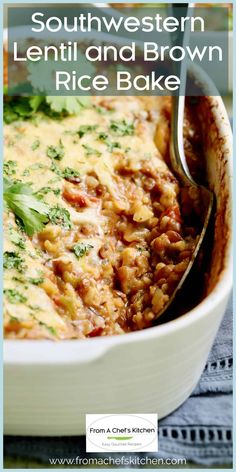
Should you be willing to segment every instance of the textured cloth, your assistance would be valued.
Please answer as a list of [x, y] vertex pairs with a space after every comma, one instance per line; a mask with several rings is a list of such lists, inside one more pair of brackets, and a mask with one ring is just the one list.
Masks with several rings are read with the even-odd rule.
[[[136, 455], [143, 458], [144, 456], [160, 458], [184, 458], [188, 461], [207, 466], [232, 464], [232, 299], [229, 304], [207, 363], [198, 385], [189, 399], [173, 413], [159, 422], [159, 453], [141, 453]], [[105, 453], [98, 455], [85, 453], [85, 437], [62, 437], [58, 438], [23, 437], [6, 436], [4, 442], [5, 456], [39, 460], [50, 466], [49, 458], [73, 458], [77, 456], [84, 457], [106, 457]], [[125, 456], [134, 457], [133, 453], [129, 454], [119, 453], [117, 457]], [[125, 467], [132, 467], [132, 463]]]

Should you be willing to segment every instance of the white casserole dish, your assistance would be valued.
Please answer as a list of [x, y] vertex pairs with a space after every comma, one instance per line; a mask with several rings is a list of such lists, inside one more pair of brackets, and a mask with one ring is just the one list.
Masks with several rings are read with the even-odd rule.
[[77, 435], [85, 433], [85, 413], [158, 413], [159, 419], [177, 408], [190, 394], [197, 384], [225, 310], [232, 284], [231, 224], [232, 154], [231, 129], [221, 97], [202, 97], [200, 101], [199, 114], [201, 118], [208, 166], [207, 175], [210, 187], [214, 190], [217, 200], [217, 212], [213, 260], [207, 297], [192, 310], [175, 320], [168, 323], [141, 331], [118, 336], [57, 342], [20, 340], [13, 341], [7, 340], [4, 344], [5, 434], [24, 435]]

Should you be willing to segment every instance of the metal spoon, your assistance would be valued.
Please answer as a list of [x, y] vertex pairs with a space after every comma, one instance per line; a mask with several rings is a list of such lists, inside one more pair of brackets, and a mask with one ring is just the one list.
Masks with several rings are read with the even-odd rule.
[[[199, 234], [197, 243], [188, 265], [177, 286], [162, 310], [156, 315], [156, 319], [171, 312], [176, 302], [181, 291], [184, 287], [186, 280], [190, 274], [204, 241], [206, 241], [207, 232], [213, 211], [215, 199], [213, 193], [205, 187], [196, 183], [193, 179], [189, 171], [184, 152], [183, 135], [183, 130], [184, 110], [187, 69], [186, 62], [174, 62], [175, 74], [180, 78], [181, 84], [177, 95], [172, 97], [171, 135], [170, 142], [170, 155], [171, 165], [174, 172], [183, 186], [190, 189], [194, 187], [197, 191], [202, 205], [201, 210], [201, 217], [202, 229]], [[188, 16], [190, 17], [194, 4], [169, 4], [169, 14], [180, 20], [181, 16], [184, 17]], [[184, 47], [188, 44], [189, 36], [189, 32], [186, 27], [184, 32], [179, 31], [171, 33], [171, 40], [172, 46], [180, 46]], [[109, 7], [109, 14], [111, 9], [110, 4], [92, 4], [95, 6], [102, 9], [101, 7]], [[121, 13], [112, 9], [112, 14], [119, 17]]]
[[[186, 160], [183, 141], [183, 126], [184, 114], [185, 94], [187, 70], [186, 64], [179, 62], [175, 63], [175, 74], [179, 76], [181, 81], [181, 86], [178, 95], [172, 97], [171, 135], [170, 140], [170, 155], [171, 165], [174, 172], [183, 186], [190, 189], [193, 188], [197, 190], [202, 205], [201, 209], [202, 227], [196, 246], [186, 269], [179, 282], [164, 308], [157, 314], [157, 319], [171, 309], [176, 298], [182, 288], [184, 283], [188, 277], [204, 241], [213, 211], [214, 201], [214, 194], [210, 190], [203, 186], [196, 183], [190, 174]], [[184, 4], [172, 4], [172, 16], [177, 18], [181, 16], [189, 16], [189, 4]], [[172, 33], [171, 40], [173, 46], [184, 46], [188, 40], [186, 32]]]

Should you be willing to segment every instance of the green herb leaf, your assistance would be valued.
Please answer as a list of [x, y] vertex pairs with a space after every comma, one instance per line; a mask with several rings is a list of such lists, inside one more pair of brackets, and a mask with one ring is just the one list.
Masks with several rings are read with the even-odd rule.
[[4, 161], [3, 168], [3, 172], [5, 176], [11, 176], [16, 174], [17, 161], [10, 160], [5, 162]]
[[38, 149], [38, 148], [40, 145], [40, 140], [38, 139], [36, 140], [32, 143], [31, 148], [33, 151], [37, 149]]
[[121, 146], [119, 142], [112, 142], [109, 137], [106, 133], [100, 133], [98, 139], [99, 139], [106, 144], [109, 152], [113, 152], [114, 148], [121, 148]]
[[78, 134], [81, 139], [86, 133], [95, 131], [97, 129], [98, 125], [81, 125], [77, 133]]
[[86, 156], [90, 156], [93, 155], [99, 157], [102, 155], [101, 152], [89, 146], [89, 145], [84, 144], [82, 145], [86, 151]]
[[62, 144], [61, 139], [58, 146], [48, 146], [47, 151], [47, 156], [53, 159], [55, 159], [61, 161], [65, 154], [63, 142]]
[[56, 196], [60, 195], [61, 191], [61, 189], [59, 188], [54, 189], [48, 186], [45, 186], [38, 190], [35, 194], [38, 198], [42, 199], [43, 196], [51, 192], [55, 194]]
[[44, 282], [44, 278], [40, 277], [38, 277], [34, 278], [30, 277], [26, 280], [28, 280], [28, 282], [34, 285], [39, 285], [43, 283]]
[[34, 96], [29, 98], [29, 102], [30, 106], [34, 113], [35, 112], [39, 109], [39, 108], [41, 104], [45, 101], [45, 98], [42, 96]]
[[90, 105], [90, 97], [64, 97], [54, 96], [56, 97], [49, 96], [45, 97], [41, 96], [25, 97], [11, 97], [7, 96], [4, 101], [4, 122], [8, 124], [18, 120], [34, 119], [36, 113], [39, 111], [49, 116], [57, 119], [72, 114], [79, 114], [82, 109]]
[[11, 303], [15, 303], [13, 304], [20, 303], [25, 303], [27, 300], [27, 298], [22, 294], [18, 291], [14, 289], [5, 289], [4, 292], [10, 304]]
[[52, 335], [56, 336], [57, 334], [57, 332], [55, 328], [51, 326], [50, 326], [45, 323], [41, 321], [37, 320], [37, 324], [38, 322], [40, 326], [44, 326]]
[[14, 110], [19, 116], [21, 119], [28, 118], [32, 113], [32, 109], [30, 105], [29, 101], [24, 100], [24, 98], [20, 97], [16, 103], [15, 102]]
[[83, 256], [88, 254], [89, 250], [93, 248], [93, 246], [89, 244], [81, 243], [77, 243], [73, 248], [73, 252], [74, 252], [77, 258], [79, 258], [83, 257]]
[[8, 124], [9, 124], [17, 120], [27, 119], [31, 117], [33, 110], [30, 104], [30, 100], [29, 97], [7, 97], [5, 101], [4, 102], [4, 122]]
[[19, 182], [13, 183], [5, 179], [4, 184], [4, 193], [3, 195], [4, 201], [7, 205], [19, 219], [23, 229], [29, 236], [33, 236], [34, 232], [38, 232], [42, 230], [44, 225], [48, 220], [48, 214], [49, 210], [48, 206], [39, 199], [33, 192], [29, 185]]
[[26, 261], [20, 256], [18, 252], [10, 251], [5, 251], [3, 257], [3, 265], [4, 269], [15, 269], [19, 271], [19, 272], [23, 272], [25, 268], [24, 262]]
[[63, 170], [62, 175], [63, 177], [68, 180], [75, 181], [78, 183], [81, 181], [80, 177], [80, 173], [76, 170], [72, 168], [68, 167], [67, 167]]
[[110, 130], [111, 130], [116, 134], [120, 136], [130, 136], [134, 135], [135, 128], [134, 127], [134, 123], [128, 123], [124, 120], [118, 121], [113, 121], [113, 120], [111, 121]]
[[15, 121], [19, 119], [19, 117], [18, 113], [15, 112], [13, 107], [9, 104], [7, 103], [5, 104], [4, 105], [4, 113], [3, 118], [4, 116], [4, 121], [6, 124], [10, 124]]
[[15, 245], [22, 249], [25, 249], [25, 241], [23, 237], [15, 230], [12, 228], [11, 227], [9, 231], [10, 235], [10, 241]]
[[47, 96], [46, 98], [46, 102], [50, 105], [51, 109], [59, 113], [60, 112], [66, 112], [69, 114], [79, 114], [82, 108], [86, 107], [90, 105], [90, 97], [75, 97], [73, 96], [69, 97], [63, 96], [65, 97], [57, 96]]
[[62, 226], [63, 227], [66, 229], [70, 229], [72, 226], [70, 219], [70, 214], [68, 210], [57, 205], [57, 206], [51, 208], [48, 215], [49, 219], [53, 224]]
[[94, 108], [97, 113], [101, 115], [105, 115], [105, 114], [114, 112], [114, 109], [108, 109], [104, 107], [100, 106], [98, 106], [94, 105]]
[[50, 170], [60, 177], [63, 177], [63, 175], [61, 170], [56, 163], [52, 161], [50, 168]]

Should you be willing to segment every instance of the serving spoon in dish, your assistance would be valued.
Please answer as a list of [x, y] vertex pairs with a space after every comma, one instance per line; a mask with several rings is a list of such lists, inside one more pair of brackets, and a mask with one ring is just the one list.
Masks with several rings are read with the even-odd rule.
[[[176, 306], [178, 306], [179, 295], [185, 294], [186, 283], [191, 279], [190, 275], [204, 243], [211, 232], [211, 223], [215, 200], [214, 193], [202, 185], [197, 184], [193, 179], [190, 173], [185, 156], [183, 138], [183, 128], [186, 86], [187, 78], [187, 65], [186, 61], [178, 61], [173, 64], [175, 74], [180, 80], [180, 86], [176, 94], [172, 98], [171, 125], [170, 148], [170, 156], [171, 168], [184, 188], [196, 193], [201, 204], [201, 213], [198, 217], [200, 225], [197, 242], [186, 269], [170, 297], [161, 310], [156, 314], [155, 319], [159, 321], [160, 316], [165, 322], [168, 315], [172, 316]], [[194, 3], [177, 4], [168, 4], [169, 14], [179, 20], [179, 24], [181, 24], [181, 17], [190, 17], [193, 11]], [[190, 31], [190, 22], [187, 22], [184, 31], [178, 31], [170, 33], [170, 41], [173, 47], [175, 46], [184, 48], [188, 44]], [[107, 3], [99, 4], [95, 3], [94, 6], [107, 13], [118, 18], [121, 16], [121, 12], [114, 9]]]
[[[172, 96], [171, 126], [170, 147], [170, 161], [173, 172], [177, 176], [183, 187], [190, 191], [194, 191], [198, 196], [201, 203], [201, 216], [200, 218], [201, 228], [196, 245], [187, 267], [174, 291], [161, 311], [157, 314], [156, 319], [170, 311], [173, 306], [176, 299], [188, 278], [205, 240], [208, 232], [213, 212], [215, 198], [213, 192], [204, 186], [196, 183], [193, 179], [189, 171], [184, 151], [183, 132], [185, 97], [187, 74], [187, 65], [181, 61], [174, 64], [175, 68], [175, 73], [180, 79], [181, 84], [176, 95]], [[172, 4], [170, 7], [172, 16], [179, 19], [182, 16], [189, 16], [189, 4]], [[171, 33], [171, 40], [172, 46], [177, 46], [184, 47], [188, 41], [188, 31], [183, 32]]]

